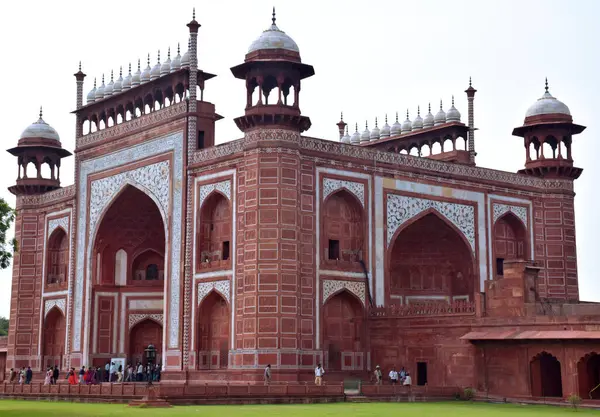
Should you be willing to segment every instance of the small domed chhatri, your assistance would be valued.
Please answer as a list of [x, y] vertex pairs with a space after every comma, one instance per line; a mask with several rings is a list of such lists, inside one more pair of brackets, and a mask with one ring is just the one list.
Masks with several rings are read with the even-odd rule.
[[553, 97], [549, 92], [548, 81], [546, 77], [545, 86], [545, 92], [541, 98], [540, 98], [528, 108], [525, 117], [526, 119], [532, 117], [546, 115], [562, 115], [571, 117], [571, 113], [567, 105]]
[[277, 27], [276, 20], [275, 8], [273, 8], [272, 19], [272, 25], [262, 33], [250, 46], [247, 53], [249, 54], [256, 51], [271, 49], [282, 49], [292, 51], [298, 53], [300, 52], [298, 46], [294, 40], [288, 35]]
[[56, 130], [49, 125], [43, 120], [42, 115], [42, 107], [40, 107], [39, 119], [33, 123], [24, 130], [20, 136], [20, 139], [47, 139], [54, 140], [60, 142], [60, 138]]

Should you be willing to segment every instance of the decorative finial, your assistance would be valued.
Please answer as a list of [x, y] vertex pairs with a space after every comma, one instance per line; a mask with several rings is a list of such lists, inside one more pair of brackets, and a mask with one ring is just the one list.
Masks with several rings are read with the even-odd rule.
[[178, 41], [177, 52], [179, 56], [180, 53], [180, 44]]
[[472, 87], [472, 80], [470, 75], [469, 80], [469, 87]]
[[102, 76], [102, 84], [104, 84], [104, 73]]
[[138, 71], [140, 71], [140, 60], [138, 57]]
[[431, 104], [429, 101], [428, 108], [428, 112], [431, 113]]
[[442, 99], [440, 99], [440, 110], [444, 109], [443, 108]]
[[149, 67], [150, 65], [150, 53], [148, 53], [147, 63]]
[[276, 16], [275, 7], [273, 7], [272, 18], [272, 24], [275, 25], [276, 20]]
[[114, 74], [112, 68], [111, 71], [111, 82], [114, 82]]
[[42, 119], [42, 115], [43, 113], [41, 104], [40, 107], [39, 118]]
[[193, 7], [193, 20], [195, 20], [195, 7]]
[[385, 115], [385, 120], [386, 126], [388, 122], [387, 113]]
[[407, 120], [409, 120], [409, 109], [408, 108], [406, 113], [407, 115]]
[[398, 111], [396, 111], [396, 120], [395, 120], [397, 124], [398, 122]]
[[356, 123], [355, 126], [355, 132], [358, 132], [358, 123]]
[[94, 89], [96, 89], [96, 84], [97, 86], [96, 82], [96, 78], [94, 78]]
[[366, 120], [365, 125], [366, 130], [368, 130], [368, 120], [367, 122]]
[[418, 117], [420, 117], [420, 105], [418, 105]]
[[340, 119], [343, 123], [343, 110], [341, 113], [341, 119]]
[[122, 64], [120, 67], [120, 71], [119, 74], [121, 78], [122, 76]]
[[545, 92], [548, 93], [549, 91], [548, 80], [546, 76], [545, 81]]
[[129, 64], [129, 75], [131, 75], [131, 61]]
[[452, 95], [452, 107], [454, 107], [454, 95]]
[[345, 135], [348, 136], [348, 125], [346, 125], [345, 128]]
[[157, 61], [158, 64], [160, 64], [160, 50], [158, 50]]
[[81, 73], [82, 68], [81, 61], [79, 61], [79, 70]]
[[168, 48], [168, 60], [170, 60], [170, 45]]
[[376, 116], [375, 121], [375, 128], [378, 128], [378, 120]]

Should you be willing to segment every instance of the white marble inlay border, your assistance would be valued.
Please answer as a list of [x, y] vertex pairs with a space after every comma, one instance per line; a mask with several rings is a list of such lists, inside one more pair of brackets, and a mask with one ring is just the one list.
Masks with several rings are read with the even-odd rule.
[[[89, 331], [85, 332], [83, 336], [84, 341], [82, 350], [82, 332], [83, 328], [89, 329], [91, 281], [87, 280], [86, 312], [84, 320], [83, 315], [83, 298], [85, 278], [91, 276], [91, 245], [86, 242], [88, 217], [87, 197], [89, 192], [87, 185], [88, 176], [133, 162], [172, 151], [173, 155], [173, 172], [171, 197], [172, 201], [171, 224], [170, 234], [167, 238], [174, 242], [180, 242], [182, 230], [182, 215], [181, 211], [182, 199], [183, 151], [183, 132], [179, 131], [144, 143], [93, 159], [87, 160], [81, 163], [80, 170], [78, 196], [77, 257], [75, 278], [73, 332], [73, 351], [83, 351], [83, 359], [87, 359]], [[181, 245], [172, 245], [170, 262], [166, 263], [171, 268], [168, 285], [169, 297], [165, 297], [165, 303], [169, 303], [169, 316], [167, 321], [169, 325], [168, 337], [169, 347], [177, 347], [179, 342], [180, 302], [180, 269]], [[87, 258], [87, 269], [83, 270]], [[167, 338], [165, 331], [165, 343]]]
[[198, 284], [197, 292], [197, 305], [199, 306], [202, 302], [205, 297], [214, 289], [219, 293], [226, 299], [228, 303], [231, 303], [231, 299], [230, 280], [218, 280], [220, 281], [202, 282]]
[[199, 191], [199, 207], [201, 208], [206, 198], [214, 191], [219, 191], [224, 195], [231, 201], [231, 180], [226, 180], [216, 183], [201, 185]]
[[331, 194], [341, 189], [345, 189], [357, 197], [364, 209], [365, 205], [364, 188], [364, 183], [345, 180], [328, 178], [323, 178], [323, 201]]
[[61, 311], [66, 318], [66, 300], [65, 298], [61, 298], [59, 299], [55, 299], [45, 300], [44, 307], [44, 319], [46, 318], [49, 312], [52, 308], [56, 307], [61, 310]]
[[364, 282], [354, 281], [330, 280], [323, 280], [323, 287], [322, 304], [324, 305], [331, 296], [335, 294], [340, 290], [345, 289], [357, 296], [357, 297], [361, 302], [364, 308], [365, 306], [365, 286]]
[[526, 229], [528, 228], [528, 212], [527, 208], [520, 206], [511, 205], [498, 203], [493, 203], [493, 222], [495, 223], [502, 216], [508, 212], [512, 213], [518, 218], [522, 221]]
[[475, 211], [474, 206], [463, 204], [437, 201], [394, 194], [387, 194], [387, 240], [388, 248], [396, 231], [405, 223], [412, 218], [426, 210], [433, 209], [442, 215], [458, 228], [463, 234], [469, 243], [473, 252], [475, 252]]

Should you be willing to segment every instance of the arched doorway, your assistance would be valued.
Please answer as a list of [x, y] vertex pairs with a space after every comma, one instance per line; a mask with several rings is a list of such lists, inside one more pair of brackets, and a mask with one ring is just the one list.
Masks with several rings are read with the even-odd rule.
[[546, 352], [542, 352], [534, 357], [530, 363], [531, 387], [531, 394], [535, 397], [563, 397], [562, 389], [561, 366], [557, 358]]
[[[98, 228], [95, 241], [93, 263], [96, 276], [94, 282], [101, 285], [120, 285], [151, 286], [162, 287], [164, 280], [165, 229], [162, 216], [156, 203], [144, 192], [132, 186], [127, 185], [105, 213]], [[153, 265], [151, 273], [147, 275], [146, 271], [149, 265]], [[119, 264], [124, 260], [127, 262], [126, 268]], [[119, 276], [127, 270], [125, 279]]]
[[211, 266], [218, 266], [220, 261], [229, 261], [232, 249], [231, 244], [232, 227], [231, 210], [228, 199], [218, 192], [213, 192], [203, 203], [200, 213], [198, 233], [198, 249], [196, 259], [198, 264], [207, 263]]
[[146, 364], [145, 350], [151, 343], [157, 349], [156, 356], [158, 362], [162, 356], [162, 338], [163, 330], [162, 325], [151, 319], [146, 319], [136, 324], [130, 331], [129, 350], [130, 351], [129, 360], [132, 364], [136, 364], [139, 362]]
[[434, 301], [447, 302], [458, 300], [472, 300], [474, 292], [474, 268], [471, 248], [457, 230], [452, 227], [435, 212], [429, 212], [403, 229], [396, 236], [389, 253], [389, 277], [390, 294], [394, 296], [393, 301], [398, 300], [403, 304]]
[[363, 259], [364, 239], [364, 234], [365, 227], [363, 219], [363, 207], [354, 195], [343, 189], [329, 196], [324, 203], [323, 234], [323, 258], [326, 264], [333, 263], [342, 264], [346, 262], [357, 262]]
[[198, 358], [198, 367], [201, 369], [216, 369], [228, 367], [230, 316], [228, 304], [222, 296], [216, 292], [213, 291], [203, 299], [198, 312], [198, 330], [197, 334]]
[[63, 313], [58, 307], [54, 307], [47, 314], [44, 321], [42, 347], [42, 353], [43, 357], [42, 362], [42, 366], [44, 369], [50, 366], [55, 366], [57, 365], [62, 368], [62, 358], [64, 354], [65, 340], [65, 331], [66, 327], [65, 322], [65, 317]]
[[600, 399], [600, 355], [594, 352], [581, 358], [577, 365], [579, 388], [579, 396], [583, 399]]
[[497, 279], [503, 277], [503, 265], [505, 260], [526, 259], [527, 248], [526, 231], [525, 227], [521, 220], [516, 217], [512, 212], [508, 212], [497, 220], [494, 226], [494, 241], [493, 245], [494, 255], [494, 275]]
[[66, 232], [60, 227], [55, 229], [48, 240], [46, 268], [46, 284], [50, 286], [59, 286], [66, 285], [67, 279], [69, 248], [69, 242]]
[[327, 368], [333, 371], [337, 371], [342, 370], [342, 367], [348, 368], [353, 365], [344, 361], [347, 357], [352, 358], [357, 353], [363, 352], [364, 340], [364, 311], [361, 303], [354, 295], [344, 290], [326, 301], [323, 310], [323, 341], [324, 355], [327, 359]]

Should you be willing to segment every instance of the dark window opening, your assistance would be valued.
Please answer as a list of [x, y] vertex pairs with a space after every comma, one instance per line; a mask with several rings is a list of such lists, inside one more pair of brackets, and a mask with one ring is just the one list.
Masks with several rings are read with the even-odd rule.
[[147, 266], [146, 271], [146, 280], [157, 280], [159, 279], [159, 275], [158, 266], [155, 264], [151, 264]]
[[205, 146], [205, 132], [203, 131], [198, 131], [197, 142], [197, 149], [203, 149]]
[[210, 225], [210, 231], [213, 231], [214, 229], [214, 225], [212, 222]]
[[499, 276], [503, 276], [503, 265], [504, 259], [502, 258], [497, 258], [496, 261], [496, 274]]
[[329, 259], [332, 260], [338, 260], [339, 258], [339, 240], [334, 240], [330, 239], [329, 242]]
[[427, 363], [425, 362], [417, 362], [417, 385], [422, 386], [427, 385]]
[[222, 259], [224, 260], [228, 260], [230, 256], [230, 243], [229, 241], [225, 241], [223, 242]]

